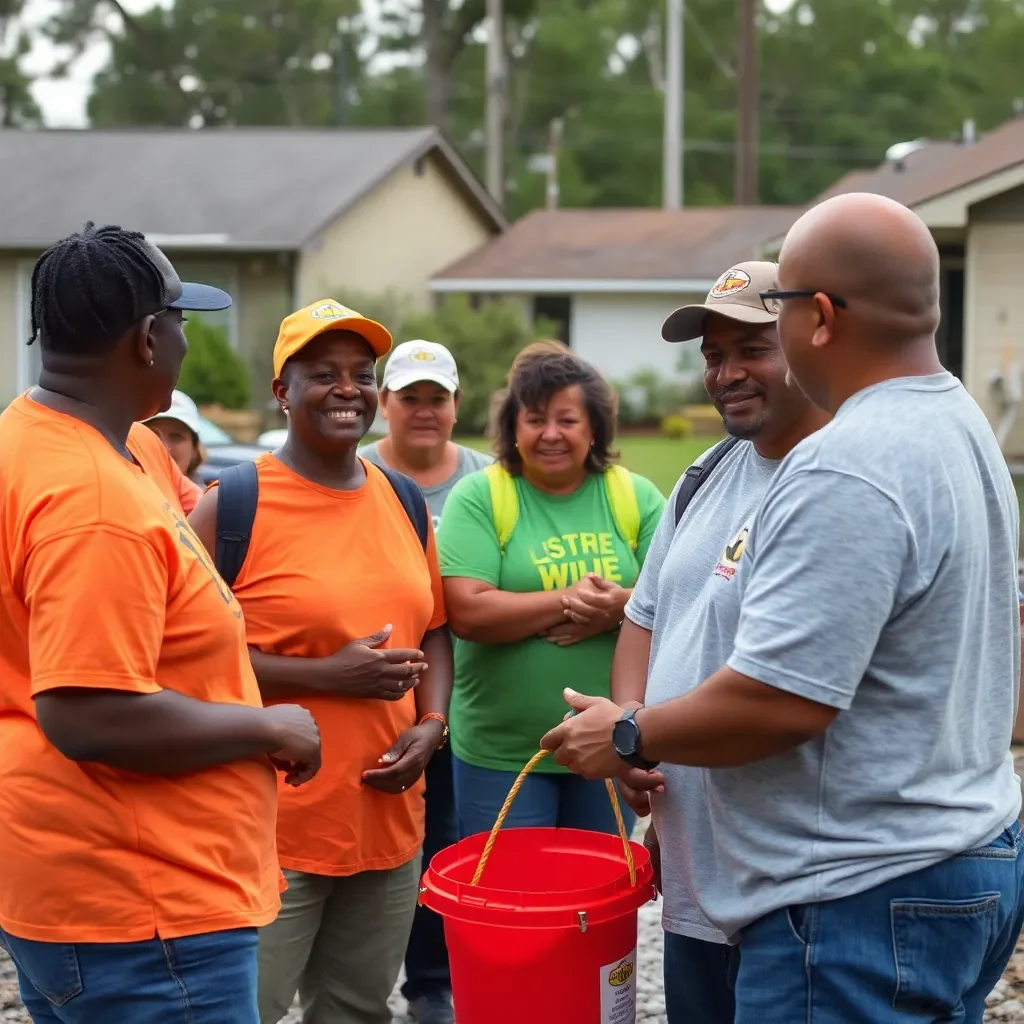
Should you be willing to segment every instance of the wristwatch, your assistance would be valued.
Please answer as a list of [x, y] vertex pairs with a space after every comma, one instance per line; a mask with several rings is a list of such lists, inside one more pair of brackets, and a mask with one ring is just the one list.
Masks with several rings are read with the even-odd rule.
[[656, 761], [650, 761], [641, 756], [639, 752], [641, 745], [641, 735], [639, 727], [635, 721], [635, 716], [638, 709], [634, 709], [625, 712], [613, 727], [612, 740], [615, 751], [630, 766], [650, 771], [660, 763]]
[[439, 721], [442, 725], [442, 735], [437, 749], [439, 750], [443, 748], [447, 742], [449, 737], [449, 726], [444, 716], [436, 712], [428, 712], [422, 716], [417, 724], [420, 725], [429, 720], [434, 720]]

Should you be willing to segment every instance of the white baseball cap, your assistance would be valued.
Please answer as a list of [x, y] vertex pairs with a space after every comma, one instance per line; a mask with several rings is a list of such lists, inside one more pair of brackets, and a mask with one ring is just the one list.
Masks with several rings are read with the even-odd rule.
[[168, 410], [151, 417], [144, 422], [150, 422], [163, 419], [170, 419], [178, 421], [187, 427], [197, 438], [200, 433], [200, 414], [194, 401], [182, 391], [174, 390], [172, 394], [172, 401]]
[[453, 356], [447, 348], [440, 344], [423, 340], [413, 340], [398, 345], [392, 352], [386, 363], [383, 376], [383, 388], [392, 391], [398, 391], [418, 382], [427, 381], [436, 383], [453, 393], [459, 389], [459, 379], [457, 366]]

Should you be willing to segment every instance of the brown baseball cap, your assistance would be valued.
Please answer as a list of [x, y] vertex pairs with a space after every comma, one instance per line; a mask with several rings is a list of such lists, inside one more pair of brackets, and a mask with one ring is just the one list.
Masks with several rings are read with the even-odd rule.
[[751, 324], [776, 323], [780, 306], [775, 299], [761, 300], [760, 292], [777, 289], [777, 264], [765, 261], [748, 261], [736, 265], [720, 276], [710, 291], [704, 304], [694, 304], [681, 307], [669, 315], [662, 327], [662, 338], [669, 342], [683, 342], [703, 337], [707, 317], [712, 313], [728, 319]]

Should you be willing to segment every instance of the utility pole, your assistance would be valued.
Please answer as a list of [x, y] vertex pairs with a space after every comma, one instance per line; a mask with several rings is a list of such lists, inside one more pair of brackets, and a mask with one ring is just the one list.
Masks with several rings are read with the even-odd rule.
[[756, 205], [758, 200], [759, 138], [759, 86], [756, 19], [757, 11], [757, 0], [738, 0], [738, 105], [736, 148], [734, 171], [734, 204], [739, 205]]
[[491, 195], [500, 206], [504, 206], [505, 190], [504, 156], [503, 152], [505, 72], [504, 29], [502, 0], [487, 0], [486, 8], [490, 24], [486, 53], [486, 186]]
[[666, 70], [664, 95], [663, 188], [663, 208], [678, 209], [683, 205], [683, 132], [684, 110], [684, 0], [666, 0]]
[[556, 118], [551, 120], [549, 128], [549, 136], [547, 170], [546, 187], [546, 208], [552, 210], [557, 208], [559, 200], [558, 161], [559, 150], [564, 124], [562, 118]]

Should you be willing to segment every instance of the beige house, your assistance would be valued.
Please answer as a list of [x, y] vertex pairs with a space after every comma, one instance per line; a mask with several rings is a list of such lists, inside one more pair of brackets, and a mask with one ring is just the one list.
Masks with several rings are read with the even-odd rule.
[[[1024, 409], [1016, 413], [1024, 380], [1024, 130], [1024, 119], [1015, 119], [977, 140], [914, 143], [907, 155], [886, 162], [874, 170], [854, 172], [841, 179], [819, 200], [841, 193], [864, 191], [889, 196], [914, 210], [930, 228], [940, 250], [942, 271], [942, 319], [938, 340], [944, 365], [958, 375], [989, 416], [1009, 457], [1024, 457]], [[765, 252], [778, 252], [782, 237], [767, 242]]]
[[483, 244], [505, 228], [504, 216], [465, 163], [435, 129], [401, 130], [214, 129], [208, 130], [0, 131], [0, 326], [9, 343], [0, 350], [0, 404], [36, 379], [39, 349], [28, 347], [30, 276], [35, 259], [44, 248], [91, 220], [142, 230], [169, 254], [183, 278], [219, 285], [234, 295], [234, 307], [219, 316], [232, 344], [246, 357], [257, 396], [271, 375], [271, 350], [281, 318], [296, 307], [321, 297], [393, 293], [421, 306], [430, 303], [429, 281], [436, 272]]

